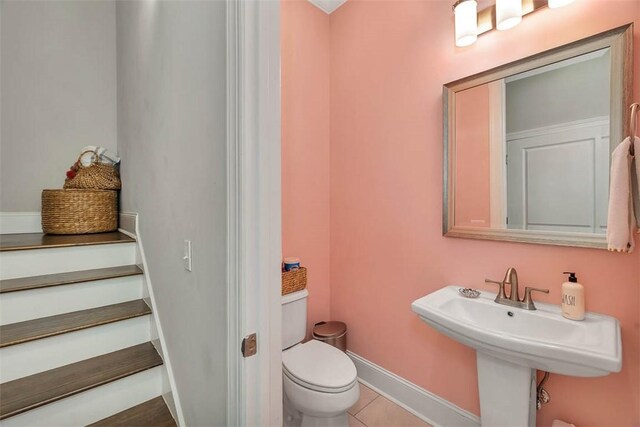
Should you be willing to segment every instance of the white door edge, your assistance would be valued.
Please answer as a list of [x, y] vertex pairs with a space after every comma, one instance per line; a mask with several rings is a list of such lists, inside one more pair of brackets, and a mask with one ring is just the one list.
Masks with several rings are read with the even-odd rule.
[[[281, 311], [280, 291], [281, 229], [280, 100], [280, 2], [243, 2], [236, 0], [227, 0], [227, 117], [228, 287], [227, 291], [228, 329], [228, 426], [282, 426]], [[242, 337], [255, 332], [258, 337], [258, 353], [243, 359], [240, 349]]]

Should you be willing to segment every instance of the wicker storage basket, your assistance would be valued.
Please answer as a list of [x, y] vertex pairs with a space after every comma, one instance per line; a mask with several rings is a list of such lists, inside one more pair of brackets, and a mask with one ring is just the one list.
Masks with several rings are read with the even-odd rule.
[[117, 192], [108, 190], [63, 189], [65, 190], [42, 190], [42, 224], [43, 232], [49, 234], [82, 234], [107, 232], [116, 230], [118, 226], [117, 203]]
[[287, 271], [282, 271], [282, 295], [285, 295], [294, 292], [302, 290], [306, 288], [307, 280], [307, 270], [305, 267], [301, 267], [297, 270]]
[[[63, 189], [84, 189], [117, 190], [121, 189], [121, 182], [118, 171], [117, 166], [111, 164], [100, 162], [99, 157], [94, 151], [84, 151], [79, 157], [73, 168], [78, 168], [74, 178], [66, 178]], [[89, 166], [83, 166], [81, 160], [82, 156], [87, 153], [93, 153], [92, 162]]]

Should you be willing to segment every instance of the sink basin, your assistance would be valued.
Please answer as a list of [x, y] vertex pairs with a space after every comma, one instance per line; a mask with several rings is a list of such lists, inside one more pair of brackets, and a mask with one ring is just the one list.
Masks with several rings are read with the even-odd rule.
[[439, 331], [464, 344], [497, 357], [528, 367], [560, 374], [585, 377], [601, 376], [621, 371], [622, 359], [620, 328], [618, 320], [612, 317], [588, 312], [584, 321], [573, 321], [562, 317], [559, 306], [541, 303], [536, 303], [537, 310], [530, 311], [494, 303], [495, 294], [483, 291], [477, 299], [464, 298], [458, 291], [460, 287], [448, 286], [413, 302], [412, 309], [425, 322]]
[[527, 310], [494, 303], [495, 293], [481, 292], [478, 298], [467, 298], [461, 295], [458, 286], [448, 286], [412, 302], [412, 309], [427, 324], [451, 338], [476, 350], [481, 419], [482, 427], [526, 426], [536, 427], [536, 369], [559, 374], [586, 377], [601, 376], [621, 371], [622, 355], [619, 320], [608, 316], [588, 312], [584, 321], [573, 321], [562, 317], [559, 306], [541, 303], [536, 303], [537, 310]]

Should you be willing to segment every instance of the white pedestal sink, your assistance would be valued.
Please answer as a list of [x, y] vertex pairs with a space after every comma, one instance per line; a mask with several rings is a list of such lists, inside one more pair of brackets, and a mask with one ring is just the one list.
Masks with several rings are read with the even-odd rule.
[[588, 377], [604, 376], [621, 370], [622, 357], [619, 321], [612, 317], [588, 312], [584, 321], [572, 321], [562, 317], [559, 306], [536, 302], [537, 310], [526, 310], [494, 303], [495, 295], [483, 291], [477, 299], [463, 297], [456, 286], [448, 286], [412, 302], [412, 309], [426, 323], [451, 338], [476, 350], [482, 427], [528, 426], [534, 427], [536, 415], [536, 369], [566, 375]]

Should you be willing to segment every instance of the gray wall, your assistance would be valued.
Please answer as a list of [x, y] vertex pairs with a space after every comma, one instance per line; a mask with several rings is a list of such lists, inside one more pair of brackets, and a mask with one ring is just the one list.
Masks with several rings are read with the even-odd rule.
[[[140, 216], [140, 229], [157, 303], [157, 309], [164, 332], [186, 421], [189, 426], [226, 426], [226, 326], [226, 122], [225, 1], [183, 2], [138, 1], [117, 3], [118, 91], [118, 148], [122, 158], [122, 210], [138, 212]], [[183, 239], [193, 240], [193, 272], [184, 271], [182, 263]]]
[[100, 145], [115, 150], [117, 141], [115, 2], [110, 0], [96, 1], [31, 1], [3, 0], [0, 4], [1, 25], [0, 36], [0, 123], [0, 210], [5, 212], [40, 211], [40, 191], [45, 188], [61, 188], [64, 182], [65, 173], [84, 145]]
[[600, 57], [511, 82], [506, 84], [506, 133], [526, 130], [600, 116], [608, 116], [610, 108], [610, 55], [608, 52]]

